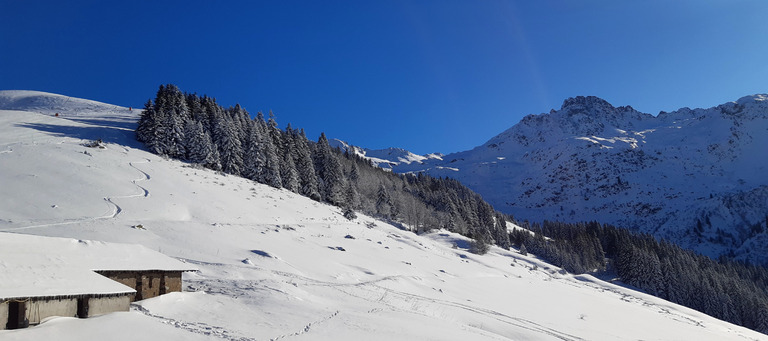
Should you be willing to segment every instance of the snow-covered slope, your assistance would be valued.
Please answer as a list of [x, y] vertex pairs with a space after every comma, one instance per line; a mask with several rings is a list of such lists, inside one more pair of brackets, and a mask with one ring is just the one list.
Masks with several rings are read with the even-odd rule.
[[[193, 264], [201, 271], [185, 275], [185, 291], [138, 302], [131, 311], [87, 319], [55, 318], [28, 330], [0, 331], [1, 340], [134, 340], [138, 329], [147, 340], [257, 340], [300, 339], [323, 340], [628, 340], [756, 340], [768, 337], [712, 318], [686, 308], [586, 276], [571, 276], [534, 258], [494, 248], [484, 257], [466, 252], [468, 240], [442, 230], [420, 237], [362, 215], [354, 221], [345, 220], [338, 209], [284, 191], [155, 156], [137, 148], [125, 123], [135, 121], [138, 114], [119, 107], [79, 117], [53, 116], [33, 112], [0, 110], [0, 239], [8, 232], [138, 244]], [[105, 141], [103, 148], [84, 146], [99, 137]]]
[[[7, 110], [20, 110], [29, 111], [46, 114], [57, 114], [71, 116], [78, 116], [87, 115], [95, 113], [107, 113], [128, 108], [119, 107], [119, 106], [88, 100], [61, 95], [37, 91], [19, 90], [4, 90], [0, 92], [0, 108]], [[96, 115], [97, 118], [102, 115]]]
[[497, 209], [510, 213], [522, 220], [598, 221], [636, 229], [670, 239], [682, 245], [712, 256], [733, 252], [741, 259], [762, 263], [767, 262], [768, 232], [768, 176], [768, 95], [753, 95], [709, 109], [684, 109], [655, 116], [638, 112], [630, 107], [616, 107], [597, 97], [577, 97], [566, 100], [560, 109], [544, 114], [527, 116], [521, 122], [472, 150], [446, 155], [442, 161], [430, 161], [423, 164], [398, 166], [394, 170], [400, 172], [425, 171], [432, 175], [454, 177], [479, 193]]

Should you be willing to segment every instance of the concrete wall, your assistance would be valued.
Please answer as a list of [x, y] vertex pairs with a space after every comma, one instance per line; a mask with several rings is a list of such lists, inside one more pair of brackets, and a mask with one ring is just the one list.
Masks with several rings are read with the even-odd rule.
[[8, 320], [8, 302], [1, 302], [0, 305], [0, 330], [2, 330], [6, 329], [6, 327]]
[[30, 325], [34, 324], [38, 324], [44, 319], [48, 317], [54, 316], [75, 317], [77, 314], [77, 299], [61, 299], [39, 300], [31, 300], [27, 302], [26, 311], [26, 317], [28, 320]]
[[125, 295], [121, 296], [108, 297], [94, 298], [90, 298], [88, 301], [88, 317], [96, 316], [118, 311], [129, 311], [132, 295]]

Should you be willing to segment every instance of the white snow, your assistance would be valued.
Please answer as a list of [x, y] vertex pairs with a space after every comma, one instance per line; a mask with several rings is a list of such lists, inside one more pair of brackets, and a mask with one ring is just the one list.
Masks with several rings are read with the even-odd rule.
[[0, 295], [0, 299], [91, 294], [106, 294], [136, 292], [131, 288], [97, 274], [93, 271], [127, 270], [195, 271], [196, 267], [181, 262], [140, 245], [135, 245], [63, 238], [56, 238], [8, 233], [0, 233]]
[[[768, 160], [765, 156], [768, 149], [768, 95], [758, 94], [708, 109], [684, 109], [655, 116], [638, 112], [628, 107], [615, 107], [597, 98], [574, 98], [566, 100], [562, 108], [545, 114], [527, 116], [519, 123], [474, 149], [446, 155], [442, 161], [428, 160], [418, 164], [395, 165], [393, 171], [401, 173], [423, 172], [438, 177], [447, 176], [460, 180], [499, 210], [530, 221], [554, 220], [570, 222], [595, 221], [631, 228], [663, 238], [715, 258], [734, 250], [737, 259], [763, 264], [768, 262], [768, 238], [762, 235], [749, 235], [751, 226], [764, 224], [768, 203], [759, 193], [768, 192]], [[691, 232], [698, 221], [709, 221], [701, 237]], [[723, 240], [717, 230], [739, 236], [733, 243]], [[739, 202], [740, 198], [754, 199]]]
[[404, 165], [421, 164], [429, 160], [436, 160], [441, 161], [443, 156], [441, 153], [432, 153], [425, 155], [418, 155], [404, 149], [400, 148], [373, 149], [363, 148], [351, 145], [344, 141], [335, 138], [328, 141], [332, 148], [339, 148], [343, 151], [348, 151], [361, 157], [369, 160], [376, 166], [386, 170], [392, 170], [392, 168]]
[[[139, 244], [194, 265], [200, 271], [184, 275], [186, 291], [137, 302], [130, 312], [86, 319], [54, 318], [34, 328], [0, 332], [1, 340], [135, 340], [137, 330], [143, 339], [164, 340], [362, 340], [760, 340], [768, 337], [656, 298], [586, 276], [572, 276], [535, 258], [496, 248], [483, 257], [467, 252], [468, 239], [442, 230], [419, 236], [361, 214], [354, 222], [344, 219], [340, 210], [291, 193], [152, 155], [138, 148], [129, 129], [139, 113], [118, 107], [84, 117], [51, 116], [32, 112], [0, 111], [0, 215], [0, 230], [29, 234]], [[107, 149], [85, 148], [82, 143], [102, 137]]]

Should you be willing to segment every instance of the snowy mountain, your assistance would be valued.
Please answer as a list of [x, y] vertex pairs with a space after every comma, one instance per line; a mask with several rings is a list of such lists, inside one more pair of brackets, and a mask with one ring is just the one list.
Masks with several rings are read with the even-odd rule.
[[54, 114], [58, 113], [69, 116], [77, 116], [85, 114], [102, 113], [106, 113], [128, 109], [114, 105], [88, 100], [61, 95], [36, 91], [18, 90], [5, 90], [0, 93], [0, 108], [7, 110], [19, 110], [30, 111], [45, 114]]
[[[90, 339], [133, 340], [138, 329], [146, 340], [270, 340], [300, 338], [316, 340], [421, 340], [428, 339], [451, 340], [681, 340], [768, 339], [768, 337], [642, 293], [601, 281], [589, 275], [572, 276], [533, 257], [493, 247], [484, 257], [467, 252], [468, 239], [442, 230], [419, 236], [363, 215], [349, 222], [338, 209], [286, 191], [156, 156], [138, 147], [133, 134], [138, 112], [110, 105], [88, 111], [63, 105], [45, 110], [15, 106], [13, 110], [0, 109], [0, 233], [19, 233], [138, 244], [195, 265], [201, 271], [184, 275], [185, 291], [137, 302], [130, 311], [86, 319], [56, 317], [34, 328], [0, 332], [1, 340], [73, 340]], [[57, 100], [58, 95], [38, 93], [23, 95], [33, 102]], [[0, 91], [0, 103], [19, 102], [19, 93]], [[71, 98], [68, 103], [94, 103]]]
[[521, 122], [472, 150], [447, 155], [441, 160], [430, 160], [422, 164], [397, 165], [396, 172], [424, 171], [431, 175], [453, 177], [479, 193], [497, 209], [512, 214], [520, 220], [598, 221], [636, 229], [669, 239], [681, 245], [714, 257], [733, 252], [739, 259], [760, 263], [768, 263], [768, 255], [764, 251], [768, 246], [768, 178], [764, 176], [768, 168], [768, 95], [753, 95], [709, 109], [683, 109], [654, 116], [642, 113], [628, 106], [616, 107], [597, 97], [578, 97], [567, 99], [560, 109], [544, 114], [527, 116]]
[[430, 160], [442, 161], [443, 154], [438, 153], [433, 153], [425, 155], [418, 155], [404, 149], [394, 147], [383, 149], [377, 149], [375, 150], [351, 145], [344, 141], [337, 139], [332, 139], [328, 141], [332, 147], [351, 152], [359, 156], [370, 160], [375, 166], [390, 170], [403, 165], [422, 164]]

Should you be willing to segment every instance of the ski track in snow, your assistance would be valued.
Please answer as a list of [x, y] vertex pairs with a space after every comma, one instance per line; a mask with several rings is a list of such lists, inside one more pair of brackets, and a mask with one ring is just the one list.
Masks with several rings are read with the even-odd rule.
[[[364, 285], [356, 287], [367, 291], [374, 294], [376, 290], [384, 292], [379, 298], [375, 300], [343, 290], [339, 285], [333, 288], [347, 295], [365, 300], [374, 303], [383, 304], [392, 310], [397, 311], [416, 314], [428, 317], [438, 317], [433, 314], [429, 314], [419, 309], [426, 303], [443, 307], [451, 307], [469, 311], [487, 318], [493, 319], [512, 326], [568, 341], [584, 340], [582, 338], [564, 333], [541, 325], [532, 321], [525, 319], [508, 315], [492, 310], [480, 308], [452, 301], [438, 299], [394, 290], [376, 285], [372, 285], [372, 290], [364, 286], [370, 283], [360, 283]], [[399, 307], [392, 302], [391, 296], [398, 297], [401, 302], [409, 303], [411, 307], [405, 308]], [[477, 326], [467, 325], [485, 333], [493, 333], [493, 332]], [[503, 335], [497, 335], [503, 339], [509, 339]]]
[[141, 190], [141, 193], [123, 196], [105, 197], [104, 200], [108, 205], [112, 206], [111, 213], [102, 216], [80, 219], [71, 220], [62, 222], [46, 224], [41, 224], [3, 229], [0, 230], [5, 232], [35, 228], [68, 225], [92, 221], [116, 218], [123, 210], [120, 206], [115, 203], [112, 199], [121, 199], [143, 197], [149, 197], [149, 191], [145, 188], [137, 184], [137, 182], [150, 180], [151, 176], [134, 165], [137, 163], [142, 164], [152, 162], [148, 158], [144, 161], [136, 162], [129, 162], [128, 165], [142, 174], [140, 178], [132, 180], [130, 181]]
[[[445, 308], [463, 310], [512, 326], [566, 341], [583, 341], [583, 338], [556, 330], [527, 319], [509, 315], [490, 309], [486, 309], [464, 303], [425, 296], [396, 290], [382, 286], [382, 282], [406, 278], [419, 279], [418, 277], [403, 275], [386, 276], [369, 281], [353, 283], [339, 283], [319, 280], [284, 271], [263, 269], [252, 265], [239, 265], [203, 262], [188, 259], [183, 261], [195, 264], [217, 267], [236, 267], [269, 272], [283, 278], [282, 282], [301, 285], [329, 287], [351, 297], [370, 302], [373, 306], [367, 313], [375, 313], [387, 310], [419, 315], [432, 318], [441, 318], [434, 312]], [[274, 280], [262, 279], [254, 280], [217, 278], [211, 279], [188, 280], [186, 286], [194, 291], [203, 291], [209, 294], [229, 296], [236, 299], [249, 296], [258, 291], [268, 290], [290, 295], [285, 292], [268, 284]], [[601, 285], [574, 277], [575, 282], [564, 281], [575, 287], [586, 287], [603, 292], [609, 292], [620, 297], [621, 300], [643, 306], [676, 321], [704, 328], [703, 321], [696, 319], [617, 289]], [[309, 331], [312, 326], [329, 320], [338, 315], [338, 310], [332, 315], [307, 324], [303, 330], [290, 334], [281, 335], [270, 340], [277, 340], [291, 336], [297, 336]], [[507, 336], [497, 334], [480, 326], [470, 324], [465, 327], [487, 336], [492, 334], [507, 341]], [[552, 280], [560, 277], [548, 269], [541, 269], [541, 272]], [[440, 309], [429, 309], [430, 305]]]
[[[586, 339], [558, 331], [520, 317], [510, 316], [493, 310], [480, 308], [470, 305], [448, 300], [444, 300], [395, 290], [378, 285], [381, 282], [403, 278], [418, 278], [413, 276], [399, 275], [387, 276], [369, 281], [354, 283], [342, 283], [328, 282], [302, 276], [292, 273], [275, 270], [268, 270], [273, 274], [286, 278], [284, 282], [291, 283], [301, 282], [302, 285], [329, 287], [346, 295], [369, 302], [376, 306], [384, 306], [387, 310], [419, 315], [431, 318], [441, 318], [433, 312], [427, 307], [451, 308], [463, 310], [509, 325], [566, 341], [582, 341]], [[247, 296], [255, 291], [266, 290], [276, 291], [288, 295], [280, 289], [270, 287], [266, 280], [218, 279], [203, 279], [187, 281], [187, 287], [192, 287], [196, 290], [201, 290], [209, 294], [222, 295], [237, 298]], [[308, 324], [300, 331], [295, 333], [282, 335], [270, 340], [277, 340], [291, 336], [297, 336], [309, 331], [311, 326], [329, 320], [337, 315], [339, 310], [332, 315]], [[506, 336], [497, 334], [480, 326], [467, 325], [468, 329], [486, 336], [493, 334], [504, 340], [509, 340]], [[222, 264], [199, 262], [197, 263], [215, 266], [234, 266]], [[367, 312], [374, 313], [384, 310], [378, 307], [374, 307]]]
[[[129, 162], [128, 165], [141, 173], [142, 177], [132, 180], [131, 182], [142, 191], [138, 194], [114, 197], [106, 197], [103, 199], [110, 204], [114, 206], [113, 214], [108, 218], [116, 218], [120, 213], [124, 210], [112, 200], [115, 199], [121, 199], [141, 197], [149, 197], [149, 191], [145, 188], [137, 184], [138, 181], [146, 181], [151, 179], [151, 176], [147, 173], [138, 168], [134, 164], [135, 162]], [[152, 161], [148, 159], [144, 159], [147, 161], [137, 162], [140, 163], [148, 163]]]
[[152, 313], [146, 308], [138, 304], [131, 304], [131, 309], [153, 318], [160, 320], [160, 322], [189, 332], [208, 336], [212, 336], [231, 341], [255, 341], [255, 338], [251, 338], [233, 335], [237, 333], [221, 327], [208, 325], [208, 324], [200, 322], [186, 322], [166, 317]]

